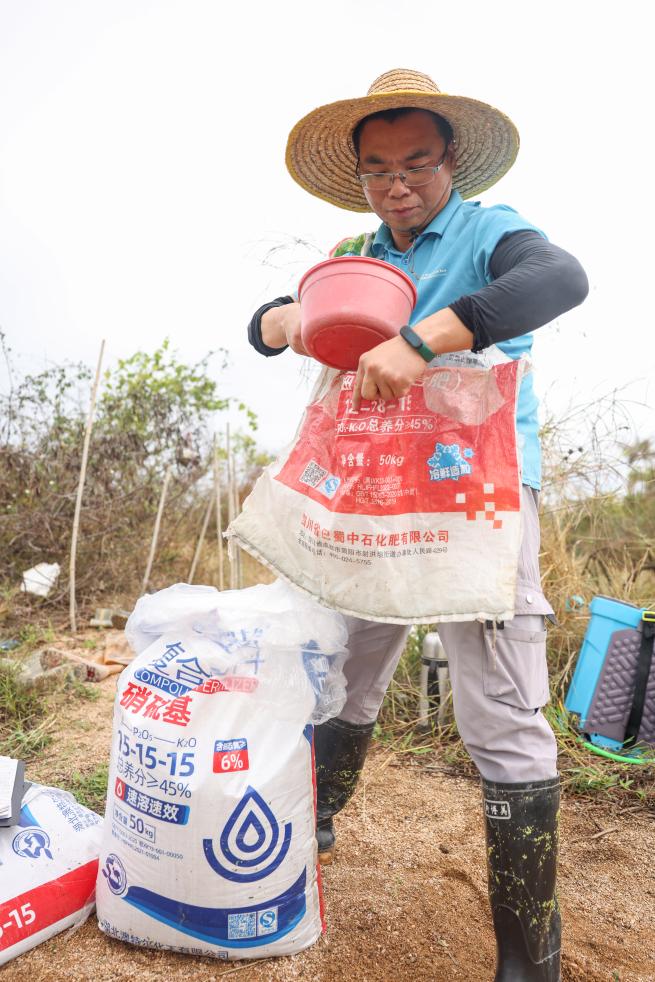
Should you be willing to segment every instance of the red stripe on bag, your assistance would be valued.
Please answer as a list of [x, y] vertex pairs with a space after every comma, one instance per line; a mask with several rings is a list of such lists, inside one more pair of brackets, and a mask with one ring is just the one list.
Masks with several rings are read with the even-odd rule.
[[98, 863], [97, 859], [15, 897], [0, 905], [0, 950], [4, 950], [41, 931], [81, 909], [92, 900], [97, 875]]

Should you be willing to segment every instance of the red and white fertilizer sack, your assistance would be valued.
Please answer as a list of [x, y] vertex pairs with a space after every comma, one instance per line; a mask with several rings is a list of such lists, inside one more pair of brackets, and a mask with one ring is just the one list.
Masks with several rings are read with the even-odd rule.
[[77, 803], [72, 795], [65, 791], [33, 784], [24, 795], [18, 826], [0, 828], [0, 965], [27, 951], [68, 927], [82, 923], [93, 909], [95, 885], [101, 837], [102, 819], [93, 812]]
[[140, 945], [226, 959], [291, 954], [311, 945], [322, 931], [321, 889], [317, 861], [311, 725], [339, 712], [345, 700], [345, 683], [341, 669], [345, 654], [346, 629], [343, 620], [280, 582], [222, 594], [210, 587], [175, 586], [139, 601], [125, 631], [139, 654], [120, 677], [116, 702], [107, 807], [97, 886], [97, 909], [100, 928], [111, 936]]
[[458, 366], [430, 367], [405, 397], [392, 401], [363, 401], [359, 413], [352, 410], [353, 373], [323, 372], [291, 448], [264, 471], [227, 534], [255, 557], [327, 606], [368, 619], [396, 623], [425, 623], [480, 619], [508, 619], [513, 616], [516, 574], [521, 537], [520, 476], [515, 416], [519, 385], [527, 364], [519, 359], [486, 369]]

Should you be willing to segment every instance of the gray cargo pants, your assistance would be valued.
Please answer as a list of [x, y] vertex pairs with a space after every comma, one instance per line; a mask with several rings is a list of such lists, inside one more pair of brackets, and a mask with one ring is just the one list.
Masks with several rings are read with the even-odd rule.
[[[438, 630], [448, 658], [456, 722], [461, 738], [483, 777], [490, 781], [513, 783], [548, 779], [556, 776], [556, 742], [551, 729], [541, 712], [549, 697], [546, 651], [545, 616], [553, 612], [541, 589], [538, 557], [540, 542], [537, 491], [523, 486], [523, 535], [518, 567], [516, 616], [494, 632], [492, 628], [475, 621], [440, 624]], [[349, 655], [344, 667], [347, 683], [347, 701], [339, 716], [347, 722], [362, 724], [375, 720], [405, 645], [408, 627], [346, 617], [349, 633]]]

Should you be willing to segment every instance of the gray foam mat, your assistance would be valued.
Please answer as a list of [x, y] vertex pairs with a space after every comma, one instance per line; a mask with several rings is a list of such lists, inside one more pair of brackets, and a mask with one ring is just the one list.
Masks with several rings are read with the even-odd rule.
[[[585, 724], [585, 730], [622, 742], [631, 708], [636, 671], [641, 642], [641, 632], [632, 628], [627, 628], [612, 635]], [[640, 741], [655, 745], [655, 657], [652, 662], [647, 686], [644, 711], [639, 736]]]

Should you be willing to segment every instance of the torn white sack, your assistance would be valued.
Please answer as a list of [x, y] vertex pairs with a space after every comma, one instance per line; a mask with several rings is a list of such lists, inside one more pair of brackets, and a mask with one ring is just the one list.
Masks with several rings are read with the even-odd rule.
[[405, 397], [391, 401], [363, 401], [358, 413], [351, 408], [354, 373], [327, 371], [321, 375], [292, 445], [263, 473], [226, 534], [271, 569], [328, 607], [366, 619], [407, 624], [480, 619], [503, 620], [513, 617], [516, 574], [521, 537], [521, 485], [515, 413], [520, 382], [529, 365], [521, 359], [483, 368], [452, 366], [429, 368]]

